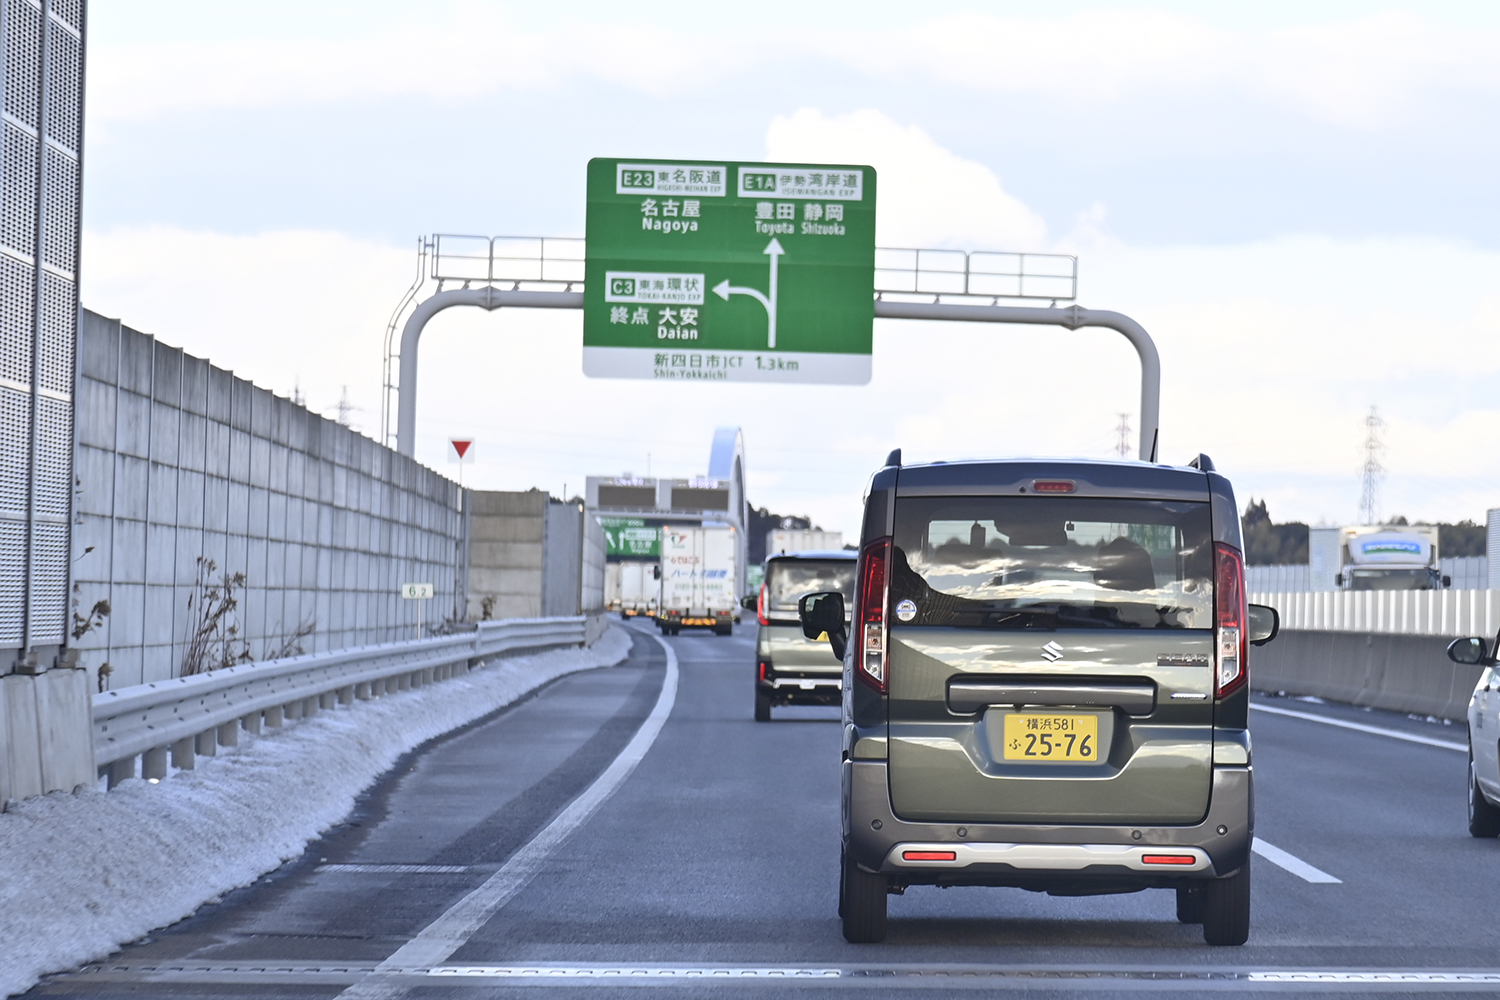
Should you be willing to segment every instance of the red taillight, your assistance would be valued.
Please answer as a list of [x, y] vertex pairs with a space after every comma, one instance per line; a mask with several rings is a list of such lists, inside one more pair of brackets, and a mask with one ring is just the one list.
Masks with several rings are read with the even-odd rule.
[[1033, 482], [1033, 492], [1044, 494], [1069, 494], [1074, 492], [1076, 484], [1072, 481], [1047, 481], [1039, 480]]
[[757, 661], [758, 671], [758, 679], [763, 682], [770, 680], [772, 672], [770, 661], [762, 659]]
[[888, 568], [890, 559], [891, 539], [886, 537], [868, 543], [861, 552], [859, 568], [859, 599], [853, 639], [855, 658], [855, 672], [859, 679], [883, 694], [887, 691], [886, 624], [886, 607], [888, 595]]
[[1198, 859], [1192, 855], [1165, 854], [1159, 855], [1148, 855], [1142, 856], [1142, 862], [1149, 865], [1195, 865]]
[[1226, 543], [1216, 542], [1214, 546], [1216, 627], [1215, 696], [1221, 698], [1239, 688], [1246, 680], [1246, 660], [1245, 623], [1247, 615], [1243, 557], [1240, 551]]
[[760, 625], [770, 625], [770, 622], [766, 615], [766, 585], [762, 584], [760, 588], [757, 603], [757, 620]]
[[956, 861], [956, 851], [928, 851], [911, 850], [902, 852], [903, 861]]

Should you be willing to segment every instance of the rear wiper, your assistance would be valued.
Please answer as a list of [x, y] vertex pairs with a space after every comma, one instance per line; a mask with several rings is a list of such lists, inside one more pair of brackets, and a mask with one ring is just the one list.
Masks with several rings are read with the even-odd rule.
[[[998, 628], [1032, 628], [1055, 629], [1062, 627], [1122, 628], [1136, 629], [1143, 626], [1137, 623], [1121, 620], [1116, 609], [1092, 608], [1085, 610], [1069, 605], [1060, 605], [1044, 609], [1036, 608], [1014, 609], [991, 612], [988, 625]], [[1099, 611], [1105, 611], [1108, 615], [1100, 615]]]

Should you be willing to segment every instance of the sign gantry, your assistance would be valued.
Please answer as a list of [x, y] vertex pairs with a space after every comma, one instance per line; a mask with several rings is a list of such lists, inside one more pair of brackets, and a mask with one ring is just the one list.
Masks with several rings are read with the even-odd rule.
[[[417, 346], [428, 319], [451, 306], [583, 309], [585, 375], [676, 381], [737, 381], [864, 384], [870, 379], [873, 318], [888, 318], [1109, 328], [1126, 336], [1141, 360], [1140, 459], [1155, 462], [1158, 454], [1160, 364], [1153, 340], [1139, 324], [1121, 313], [1056, 305], [1077, 298], [1077, 260], [1069, 255], [874, 247], [876, 172], [868, 166], [599, 159], [588, 164], [588, 240], [438, 235], [419, 243], [419, 275], [393, 314], [387, 329], [382, 429], [404, 456], [415, 452]], [[1050, 299], [1046, 308], [1008, 303]], [[429, 281], [437, 281], [436, 294], [420, 298]]]

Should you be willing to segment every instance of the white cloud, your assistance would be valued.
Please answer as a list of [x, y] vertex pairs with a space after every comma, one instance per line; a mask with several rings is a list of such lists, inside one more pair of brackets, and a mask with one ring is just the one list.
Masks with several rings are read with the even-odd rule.
[[1287, 29], [1231, 31], [1191, 17], [1161, 11], [1093, 9], [1062, 17], [1005, 17], [982, 13], [965, 13], [926, 21], [898, 34], [871, 33], [850, 59], [869, 73], [912, 72], [995, 93], [1057, 97], [1074, 102], [1104, 102], [1116, 106], [1171, 94], [1212, 105], [1228, 94], [1292, 110], [1314, 120], [1367, 130], [1411, 119], [1463, 89], [1493, 95], [1500, 90], [1500, 66], [1493, 57], [1500, 31], [1449, 26], [1414, 14], [1393, 11]]
[[862, 163], [875, 166], [878, 178], [877, 242], [884, 247], [955, 247], [965, 249], [1036, 251], [1043, 247], [1047, 228], [1042, 218], [1004, 190], [998, 178], [984, 165], [956, 156], [915, 125], [901, 126], [878, 110], [862, 110], [847, 115], [827, 117], [815, 109], [802, 109], [789, 116], [778, 116], [769, 127], [766, 141], [767, 157], [775, 162]]
[[[1304, 238], [1238, 246], [1136, 247], [1097, 238], [1082, 249], [1083, 304], [1126, 312], [1151, 331], [1163, 359], [1162, 458], [1177, 462], [1205, 450], [1232, 476], [1242, 497], [1266, 496], [1276, 517], [1352, 519], [1358, 501], [1359, 417], [1375, 403], [1389, 422], [1385, 510], [1430, 518], [1478, 517], [1500, 502], [1500, 413], [1491, 390], [1500, 371], [1500, 254], [1427, 239], [1348, 241]], [[890, 447], [901, 446], [910, 460], [1028, 454], [1111, 456], [1117, 413], [1137, 415], [1139, 364], [1122, 337], [1107, 331], [881, 321], [876, 324], [874, 378], [868, 387], [668, 386], [582, 377], [580, 316], [570, 312], [449, 310], [431, 322], [422, 349], [417, 456], [443, 471], [445, 437], [473, 433], [483, 450], [464, 480], [480, 488], [577, 490], [585, 475], [647, 470], [663, 476], [702, 474], [714, 426], [737, 423], [747, 431], [751, 500], [783, 512], [809, 513], [827, 528], [858, 532], [858, 498], [869, 472]], [[86, 233], [84, 303], [286, 395], [299, 380], [316, 408], [330, 413], [344, 384], [359, 407], [355, 421], [373, 435], [378, 425], [381, 345], [389, 312], [414, 275], [413, 252], [328, 232], [274, 232], [250, 236], [153, 228]], [[1041, 240], [1039, 223], [985, 170], [873, 110], [836, 118], [805, 110], [771, 125], [766, 145], [777, 158], [869, 160], [881, 169], [882, 215], [903, 239], [973, 245], [1007, 225], [1020, 238]], [[942, 169], [955, 181], [931, 197], [920, 181], [926, 169]]]
[[373, 436], [378, 436], [383, 339], [389, 315], [415, 275], [415, 254], [333, 233], [288, 231], [242, 236], [154, 227], [84, 233], [82, 305], [239, 374], [278, 394], [288, 397], [299, 384], [312, 408], [333, 417], [344, 385], [354, 406], [350, 424]]
[[480, 99], [502, 91], [542, 92], [579, 79], [655, 95], [671, 94], [686, 79], [699, 89], [740, 73], [835, 61], [872, 79], [903, 84], [922, 81], [994, 94], [1010, 94], [1120, 107], [1175, 95], [1212, 106], [1229, 94], [1348, 128], [1376, 128], [1438, 112], [1459, 91], [1485, 101], [1500, 93], [1500, 32], [1487, 28], [1458, 27], [1412, 13], [1386, 12], [1295, 28], [1229, 30], [1199, 18], [1152, 10], [1093, 9], [1055, 17], [1010, 17], [970, 12], [839, 32], [843, 43], [830, 52], [826, 31], [788, 32], [778, 25], [696, 23], [681, 28], [575, 17], [558, 28], [534, 29], [496, 4], [469, 2], [402, 11], [361, 34], [330, 37], [312, 27], [299, 36], [297, 17], [281, 17], [277, 34], [238, 39], [178, 37], [170, 41], [111, 42], [109, 32], [95, 32], [90, 49], [90, 118], [95, 124], [147, 119], [191, 109], [288, 107], [407, 94], [453, 101]]

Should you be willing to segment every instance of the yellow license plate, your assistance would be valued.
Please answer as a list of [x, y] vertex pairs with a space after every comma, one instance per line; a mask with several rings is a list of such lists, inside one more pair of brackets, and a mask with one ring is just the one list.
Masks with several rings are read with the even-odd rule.
[[1004, 718], [1004, 759], [1017, 761], [1095, 763], [1099, 761], [1098, 732], [1098, 717], [1094, 715], [1026, 713], [1007, 713]]

